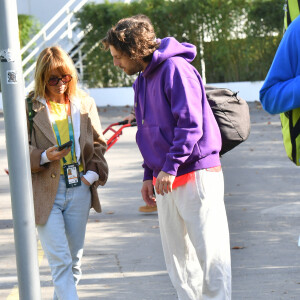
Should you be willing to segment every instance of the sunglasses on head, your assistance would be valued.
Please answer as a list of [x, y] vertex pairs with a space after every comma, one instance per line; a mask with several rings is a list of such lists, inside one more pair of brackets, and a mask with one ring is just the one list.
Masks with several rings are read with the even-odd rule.
[[59, 83], [60, 79], [64, 85], [65, 84], [71, 81], [72, 80], [72, 76], [68, 74], [67, 75], [63, 75], [61, 78], [57, 77], [52, 77], [48, 80], [48, 84], [51, 86], [55, 86]]

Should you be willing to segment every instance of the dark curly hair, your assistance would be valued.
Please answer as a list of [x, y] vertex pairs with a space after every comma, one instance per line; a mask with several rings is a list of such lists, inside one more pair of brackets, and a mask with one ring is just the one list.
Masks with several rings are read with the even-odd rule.
[[108, 31], [105, 37], [101, 41], [103, 45], [105, 50], [108, 50], [110, 45], [111, 45], [117, 50], [127, 54], [131, 59], [135, 59], [139, 60], [141, 59], [146, 62], [150, 61], [152, 57], [153, 52], [159, 47], [159, 43], [157, 42], [153, 26], [149, 18], [144, 15], [140, 14], [131, 17], [122, 19], [114, 26]]

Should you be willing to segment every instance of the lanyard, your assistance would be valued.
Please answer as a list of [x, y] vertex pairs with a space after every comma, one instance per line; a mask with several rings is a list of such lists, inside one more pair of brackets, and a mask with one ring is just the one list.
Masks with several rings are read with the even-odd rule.
[[[70, 140], [74, 141], [73, 142], [71, 148], [72, 163], [73, 161], [74, 163], [74, 154], [75, 144], [73, 130], [71, 115], [70, 101], [68, 97], [66, 95], [65, 107], [67, 115], [68, 125], [69, 134]], [[59, 146], [61, 145], [61, 141], [60, 136], [57, 125], [54, 119], [51, 118], [52, 125], [58, 142]], [[52, 113], [53, 114], [52, 108], [50, 103], [48, 99], [47, 101], [47, 103], [50, 113], [50, 117]], [[66, 160], [63, 156], [63, 161], [65, 165], [66, 161]]]

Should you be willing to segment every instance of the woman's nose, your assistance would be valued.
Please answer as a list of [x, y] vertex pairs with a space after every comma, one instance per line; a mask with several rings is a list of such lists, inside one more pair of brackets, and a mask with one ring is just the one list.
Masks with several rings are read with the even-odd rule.
[[60, 81], [56, 84], [59, 86], [66, 84], [61, 80], [58, 80]]

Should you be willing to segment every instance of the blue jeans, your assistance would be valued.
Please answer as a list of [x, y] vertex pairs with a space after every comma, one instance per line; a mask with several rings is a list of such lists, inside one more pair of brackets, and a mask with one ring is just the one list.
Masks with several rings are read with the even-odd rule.
[[80, 187], [66, 188], [64, 177], [61, 174], [55, 201], [53, 207], [46, 224], [37, 226], [39, 237], [44, 251], [47, 257], [51, 270], [54, 287], [54, 299], [67, 300], [74, 300], [78, 299], [76, 288], [81, 276], [81, 260], [83, 253], [83, 248], [87, 221], [91, 204], [91, 195], [89, 187], [82, 182]]

